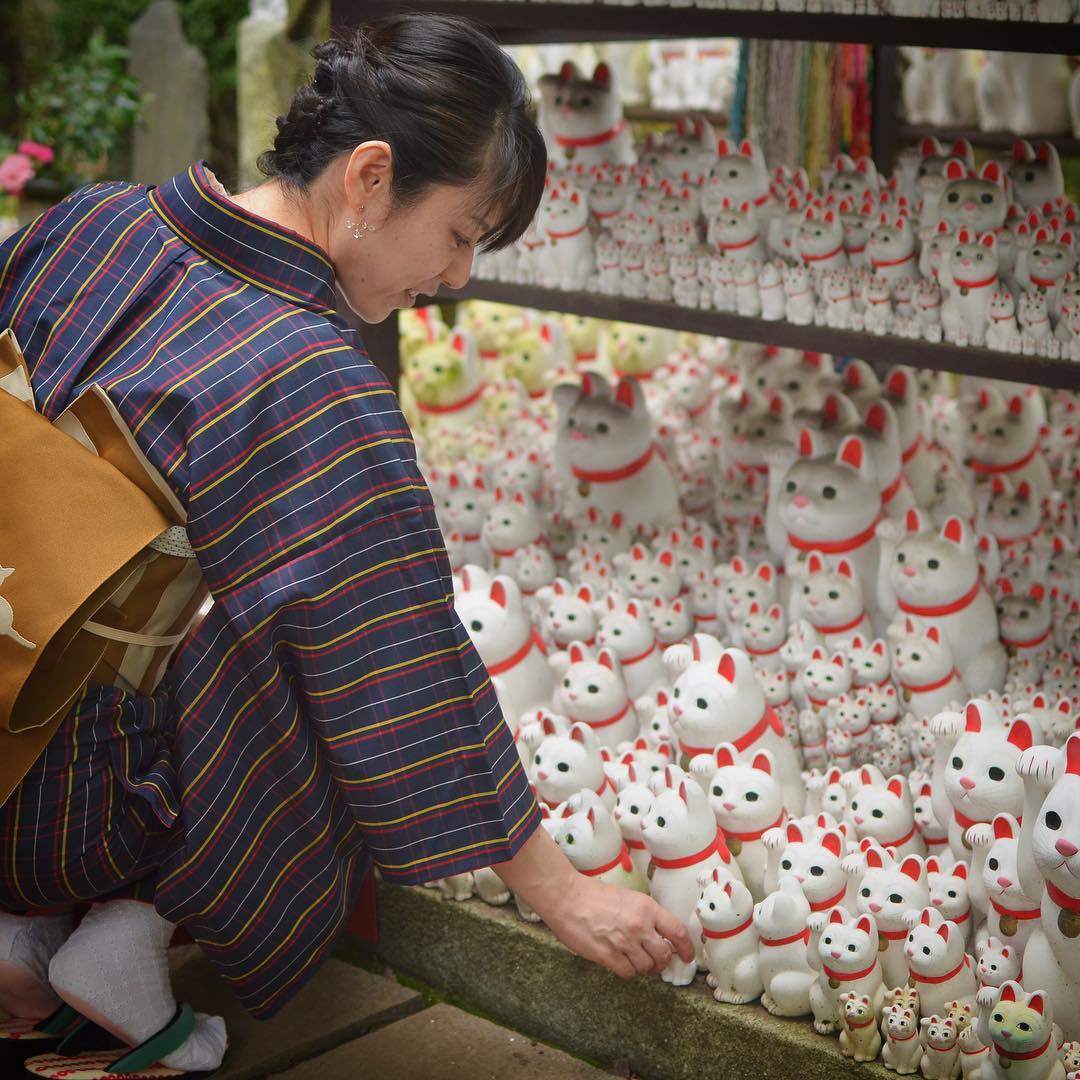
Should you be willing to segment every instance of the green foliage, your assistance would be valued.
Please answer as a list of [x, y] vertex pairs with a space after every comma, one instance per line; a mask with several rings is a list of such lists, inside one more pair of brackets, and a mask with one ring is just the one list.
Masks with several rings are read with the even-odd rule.
[[55, 178], [78, 182], [94, 178], [96, 168], [106, 159], [131, 127], [141, 108], [139, 83], [125, 72], [127, 48], [109, 42], [101, 28], [91, 33], [83, 51], [77, 56], [53, 63], [30, 88], [17, 96], [26, 138], [52, 146], [57, 157], [47, 170]]

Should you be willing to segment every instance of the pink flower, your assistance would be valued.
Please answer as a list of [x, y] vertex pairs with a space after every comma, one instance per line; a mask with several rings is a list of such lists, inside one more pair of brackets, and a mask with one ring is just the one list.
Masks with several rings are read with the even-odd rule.
[[25, 185], [35, 174], [35, 168], [33, 160], [24, 154], [16, 152], [8, 155], [0, 165], [0, 188], [10, 194], [15, 195], [20, 193]]
[[30, 141], [23, 141], [18, 148], [18, 152], [31, 158], [35, 159], [43, 165], [47, 165], [53, 160], [54, 154], [51, 148], [43, 144]]

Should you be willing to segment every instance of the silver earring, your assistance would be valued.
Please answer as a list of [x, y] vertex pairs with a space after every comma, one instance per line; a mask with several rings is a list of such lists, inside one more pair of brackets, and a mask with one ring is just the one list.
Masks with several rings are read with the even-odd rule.
[[[355, 239], [361, 239], [369, 232], [375, 231], [361, 215], [360, 221], [356, 222], [351, 219], [346, 219], [345, 226]], [[362, 216], [365, 208], [361, 205], [360, 210]]]

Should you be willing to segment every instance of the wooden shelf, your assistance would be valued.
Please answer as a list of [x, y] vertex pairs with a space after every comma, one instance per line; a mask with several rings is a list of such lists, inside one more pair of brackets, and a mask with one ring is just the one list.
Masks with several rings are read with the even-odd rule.
[[936, 137], [946, 145], [958, 138], [965, 138], [974, 146], [1010, 149], [1018, 139], [1023, 138], [1033, 145], [1043, 141], [1054, 145], [1060, 156], [1080, 156], [1080, 141], [1069, 135], [1038, 135], [1020, 136], [1007, 132], [987, 132], [975, 129], [951, 129], [901, 123], [895, 128], [899, 143], [914, 143], [925, 137]]
[[707, 310], [690, 309], [673, 304], [478, 280], [459, 291], [441, 291], [437, 297], [418, 298], [417, 304], [473, 299], [480, 299], [539, 309], [649, 325], [728, 338], [860, 358], [887, 365], [898, 364], [1080, 391], [1080, 363], [1021, 356], [984, 349], [862, 333], [815, 326], [799, 326], [783, 321], [770, 321]]
[[504, 43], [528, 43], [710, 37], [725, 37], [988, 49], [1067, 54], [1080, 54], [1080, 24], [1015, 23], [968, 19], [943, 19], [706, 9], [666, 5], [626, 6], [595, 3], [543, 3], [532, 0], [497, 2], [490, 0], [332, 0], [331, 25], [336, 29], [357, 25], [378, 16], [402, 10], [461, 15], [489, 27]]
[[624, 106], [624, 115], [627, 120], [633, 122], [674, 123], [689, 116], [704, 116], [715, 129], [726, 129], [730, 119], [726, 113], [699, 109], [661, 109], [646, 105], [636, 105], [630, 104]]

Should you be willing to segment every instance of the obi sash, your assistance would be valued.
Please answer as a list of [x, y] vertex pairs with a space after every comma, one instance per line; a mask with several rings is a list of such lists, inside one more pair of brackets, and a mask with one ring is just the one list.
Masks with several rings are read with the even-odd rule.
[[172, 655], [196, 623], [208, 591], [186, 533], [187, 510], [139, 448], [117, 410], [100, 387], [92, 384], [52, 423], [37, 411], [27, 365], [10, 329], [0, 334], [0, 619], [0, 805], [14, 790], [88, 684], [112, 685], [134, 694], [153, 694]]

